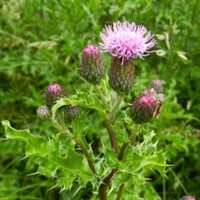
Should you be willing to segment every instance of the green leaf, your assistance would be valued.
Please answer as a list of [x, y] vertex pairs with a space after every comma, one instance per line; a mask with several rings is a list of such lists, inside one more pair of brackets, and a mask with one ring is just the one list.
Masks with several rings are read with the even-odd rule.
[[75, 143], [71, 139], [67, 138], [63, 138], [63, 135], [52, 135], [52, 138], [45, 138], [41, 136], [31, 134], [29, 130], [17, 130], [11, 127], [9, 121], [3, 121], [2, 124], [4, 125], [7, 139], [15, 139], [23, 141], [26, 143], [26, 157], [30, 156], [34, 157], [34, 161], [38, 166], [38, 173], [50, 177], [56, 178], [57, 182], [57, 185], [63, 187], [61, 188], [70, 189], [72, 185], [75, 178], [80, 177], [80, 179], [87, 179], [81, 181], [85, 183], [89, 181], [93, 176], [89, 168], [87, 164], [86, 166], [85, 160], [82, 154], [77, 152], [74, 148]]
[[128, 173], [132, 174], [133, 176], [137, 176], [137, 174], [141, 175], [145, 177], [146, 176], [154, 170], [158, 171], [161, 175], [164, 175], [165, 173], [166, 159], [166, 155], [161, 150], [157, 150], [157, 142], [153, 143], [153, 139], [155, 135], [155, 132], [151, 132], [144, 135], [144, 141], [141, 143], [139, 143], [135, 146], [131, 146], [129, 145], [126, 150], [122, 162], [120, 162], [120, 170], [125, 171]]
[[105, 108], [104, 106], [99, 99], [98, 96], [91, 92], [89, 93], [78, 91], [77, 91], [76, 95], [73, 95], [67, 98], [63, 98], [57, 101], [57, 103], [53, 106], [52, 111], [52, 117], [54, 120], [57, 110], [58, 112], [58, 109], [64, 106], [69, 105], [73, 105], [73, 106], [77, 105], [91, 109], [93, 109], [97, 111], [103, 115], [105, 115], [105, 111], [104, 113]]
[[33, 154], [39, 154], [42, 156], [46, 156], [49, 148], [47, 144], [46, 139], [40, 136], [30, 134], [30, 133], [29, 129], [21, 130], [17, 130], [11, 127], [9, 121], [2, 121], [3, 126], [5, 127], [6, 137], [9, 139], [13, 139], [20, 140], [26, 142], [26, 155], [29, 156]]
[[110, 168], [115, 168], [118, 164], [119, 161], [118, 160], [117, 154], [112, 150], [107, 148], [105, 148], [104, 155], [104, 161], [106, 165]]

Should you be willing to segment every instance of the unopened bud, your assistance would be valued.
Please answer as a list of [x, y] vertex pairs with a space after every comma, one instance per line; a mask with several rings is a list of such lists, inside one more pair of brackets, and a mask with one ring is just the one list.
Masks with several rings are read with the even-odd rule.
[[66, 92], [61, 85], [60, 85], [56, 83], [53, 83], [51, 84], [46, 88], [44, 96], [47, 104], [50, 108], [51, 107], [54, 105], [55, 101], [56, 101], [62, 98], [62, 97], [66, 96]]
[[102, 56], [99, 48], [95, 45], [87, 45], [83, 50], [82, 55], [82, 59], [80, 69], [80, 75], [89, 82], [93, 84], [99, 84], [100, 80], [101, 80], [105, 73], [105, 68], [103, 64]]
[[197, 199], [193, 196], [187, 195], [183, 197], [182, 200], [193, 200]]
[[157, 93], [162, 93], [163, 91], [163, 84], [160, 80], [156, 79], [154, 80], [152, 80], [149, 86], [149, 88], [153, 88]]
[[121, 58], [113, 57], [113, 59], [109, 76], [109, 83], [112, 88], [119, 94], [124, 94], [129, 92], [133, 85], [135, 80], [135, 69], [133, 64], [133, 60], [131, 59], [128, 60], [124, 59], [123, 63]]
[[79, 106], [74, 106], [68, 105], [70, 106], [66, 106], [66, 116], [67, 118], [72, 120], [76, 118], [80, 115], [81, 110]]
[[162, 103], [164, 103], [166, 99], [165, 95], [160, 93], [158, 94], [157, 95], [157, 99]]
[[46, 105], [41, 105], [43, 106], [38, 107], [37, 111], [35, 112], [37, 112], [37, 116], [42, 119], [46, 119], [50, 116], [49, 109]]
[[137, 123], [145, 123], [150, 121], [151, 119], [159, 114], [159, 111], [161, 106], [161, 102], [157, 99], [155, 91], [152, 89], [144, 92], [134, 100], [134, 101], [131, 108], [131, 118]]

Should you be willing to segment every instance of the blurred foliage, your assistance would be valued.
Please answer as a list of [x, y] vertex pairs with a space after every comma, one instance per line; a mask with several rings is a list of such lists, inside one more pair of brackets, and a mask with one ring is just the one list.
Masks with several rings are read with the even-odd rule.
[[[99, 42], [99, 33], [105, 24], [110, 24], [114, 21], [134, 21], [138, 24], [143, 24], [156, 35], [158, 42], [156, 53], [142, 61], [136, 61], [137, 79], [136, 86], [127, 98], [127, 102], [137, 94], [154, 78], [159, 78], [164, 81], [167, 100], [159, 119], [146, 126], [147, 130], [154, 129], [157, 134], [158, 145], [166, 151], [169, 167], [165, 178], [157, 176], [152, 176], [153, 184], [149, 184], [146, 194], [151, 190], [156, 190], [162, 199], [178, 199], [186, 193], [192, 194], [200, 198], [199, 188], [200, 182], [200, 164], [199, 159], [200, 145], [199, 141], [200, 133], [199, 126], [200, 108], [199, 103], [200, 93], [199, 48], [200, 40], [199, 21], [200, 6], [198, 0], [185, 1], [167, 0], [163, 1], [141, 0], [128, 0], [124, 1], [114, 0], [32, 0], [0, 0], [0, 100], [0, 120], [6, 119], [12, 122], [13, 127], [23, 129], [31, 125], [31, 130], [39, 135], [51, 134], [51, 130], [46, 122], [42, 122], [36, 118], [35, 110], [43, 101], [44, 88], [51, 82], [58, 82], [66, 88], [69, 94], [75, 94], [77, 89], [90, 90], [90, 85], [86, 83], [78, 76], [77, 69], [80, 63], [81, 50], [86, 44]], [[24, 159], [24, 149], [22, 143], [14, 141], [4, 141], [4, 130], [0, 126], [0, 135], [2, 139], [0, 143], [0, 199], [69, 199], [69, 194], [64, 191], [59, 194], [59, 189], [47, 190], [54, 186], [55, 182], [38, 175], [28, 175], [37, 171], [32, 159]], [[89, 129], [89, 140], [99, 139], [94, 126], [100, 122], [95, 118]], [[108, 63], [109, 57], [105, 54], [105, 62]], [[92, 119], [92, 114], [87, 117]], [[154, 199], [147, 196], [147, 199]], [[90, 192], [90, 184], [88, 188]]]

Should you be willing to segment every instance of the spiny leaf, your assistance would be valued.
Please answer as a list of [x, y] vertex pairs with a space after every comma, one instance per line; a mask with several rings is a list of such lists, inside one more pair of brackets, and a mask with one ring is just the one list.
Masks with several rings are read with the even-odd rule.
[[33, 154], [37, 154], [37, 153], [41, 155], [42, 156], [46, 156], [47, 153], [49, 148], [46, 142], [46, 139], [40, 136], [30, 134], [30, 133], [29, 129], [21, 130], [17, 130], [11, 127], [9, 121], [2, 121], [3, 126], [5, 127], [6, 137], [9, 139], [15, 139], [20, 140], [26, 142], [27, 146], [26, 147], [26, 155], [29, 156]]
[[77, 105], [82, 106], [87, 108], [96, 110], [102, 114], [103, 115], [105, 115], [104, 111], [105, 109], [104, 105], [101, 102], [95, 94], [91, 92], [89, 93], [79, 91], [78, 90], [76, 95], [73, 95], [67, 98], [63, 98], [57, 101], [57, 103], [53, 106], [52, 111], [52, 117], [54, 120], [57, 110], [60, 108], [67, 105], [73, 105], [73, 106]]
[[[57, 185], [66, 188], [71, 188], [73, 181], [76, 177], [85, 178], [84, 183], [88, 181], [92, 178], [92, 174], [89, 168], [85, 163], [84, 156], [74, 150], [74, 142], [68, 138], [64, 139], [60, 135], [52, 136], [52, 138], [45, 138], [41, 136], [31, 134], [29, 130], [17, 130], [11, 127], [9, 121], [4, 121], [1, 123], [5, 126], [6, 137], [9, 139], [15, 139], [23, 141], [26, 143], [26, 156], [34, 156], [34, 160], [37, 165], [39, 165], [38, 169], [38, 173], [39, 173], [48, 177], [57, 177]], [[83, 173], [86, 176], [82, 176]]]

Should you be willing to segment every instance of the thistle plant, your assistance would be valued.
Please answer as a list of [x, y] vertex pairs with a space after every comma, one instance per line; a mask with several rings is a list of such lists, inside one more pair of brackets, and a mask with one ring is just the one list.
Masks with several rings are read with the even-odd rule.
[[[6, 137], [9, 139], [18, 139], [26, 142], [26, 157], [36, 157], [35, 162], [38, 166], [37, 173], [47, 176], [55, 180], [55, 186], [61, 188], [61, 191], [65, 190], [70, 194], [74, 191], [70, 199], [84, 199], [81, 195], [85, 189], [89, 193], [86, 199], [98, 199], [102, 200], [111, 199], [139, 199], [143, 198], [150, 199], [161, 199], [155, 190], [148, 180], [152, 172], [157, 173], [163, 177], [165, 173], [166, 159], [163, 150], [157, 148], [157, 143], [156, 136], [153, 130], [149, 131], [143, 124], [150, 123], [151, 119], [159, 116], [164, 99], [163, 90], [163, 86], [159, 80], [153, 80], [139, 96], [135, 98], [133, 102], [129, 100], [129, 95], [135, 80], [135, 71], [134, 60], [137, 58], [142, 58], [151, 53], [150, 49], [156, 44], [154, 37], [144, 26], [140, 26], [133, 23], [124, 23], [118, 22], [110, 26], [106, 26], [100, 34], [103, 43], [100, 43], [100, 48], [95, 45], [87, 45], [83, 50], [79, 73], [91, 86], [91, 91], [83, 91], [77, 90], [75, 95], [66, 94], [64, 87], [57, 83], [53, 83], [48, 86], [44, 92], [44, 100], [47, 105], [40, 106], [37, 110], [37, 115], [44, 120], [47, 120], [53, 126], [55, 131], [50, 136], [33, 134], [28, 130], [17, 130], [11, 126], [8, 121], [2, 121], [5, 127]], [[109, 81], [105, 75], [105, 66], [103, 62], [101, 51], [105, 51], [110, 53], [112, 57], [111, 68], [108, 73]], [[117, 98], [112, 97], [116, 91]], [[91, 185], [90, 189], [87, 188], [88, 184]], [[76, 195], [80, 192], [79, 197]], [[126, 99], [123, 97], [127, 95]]]

